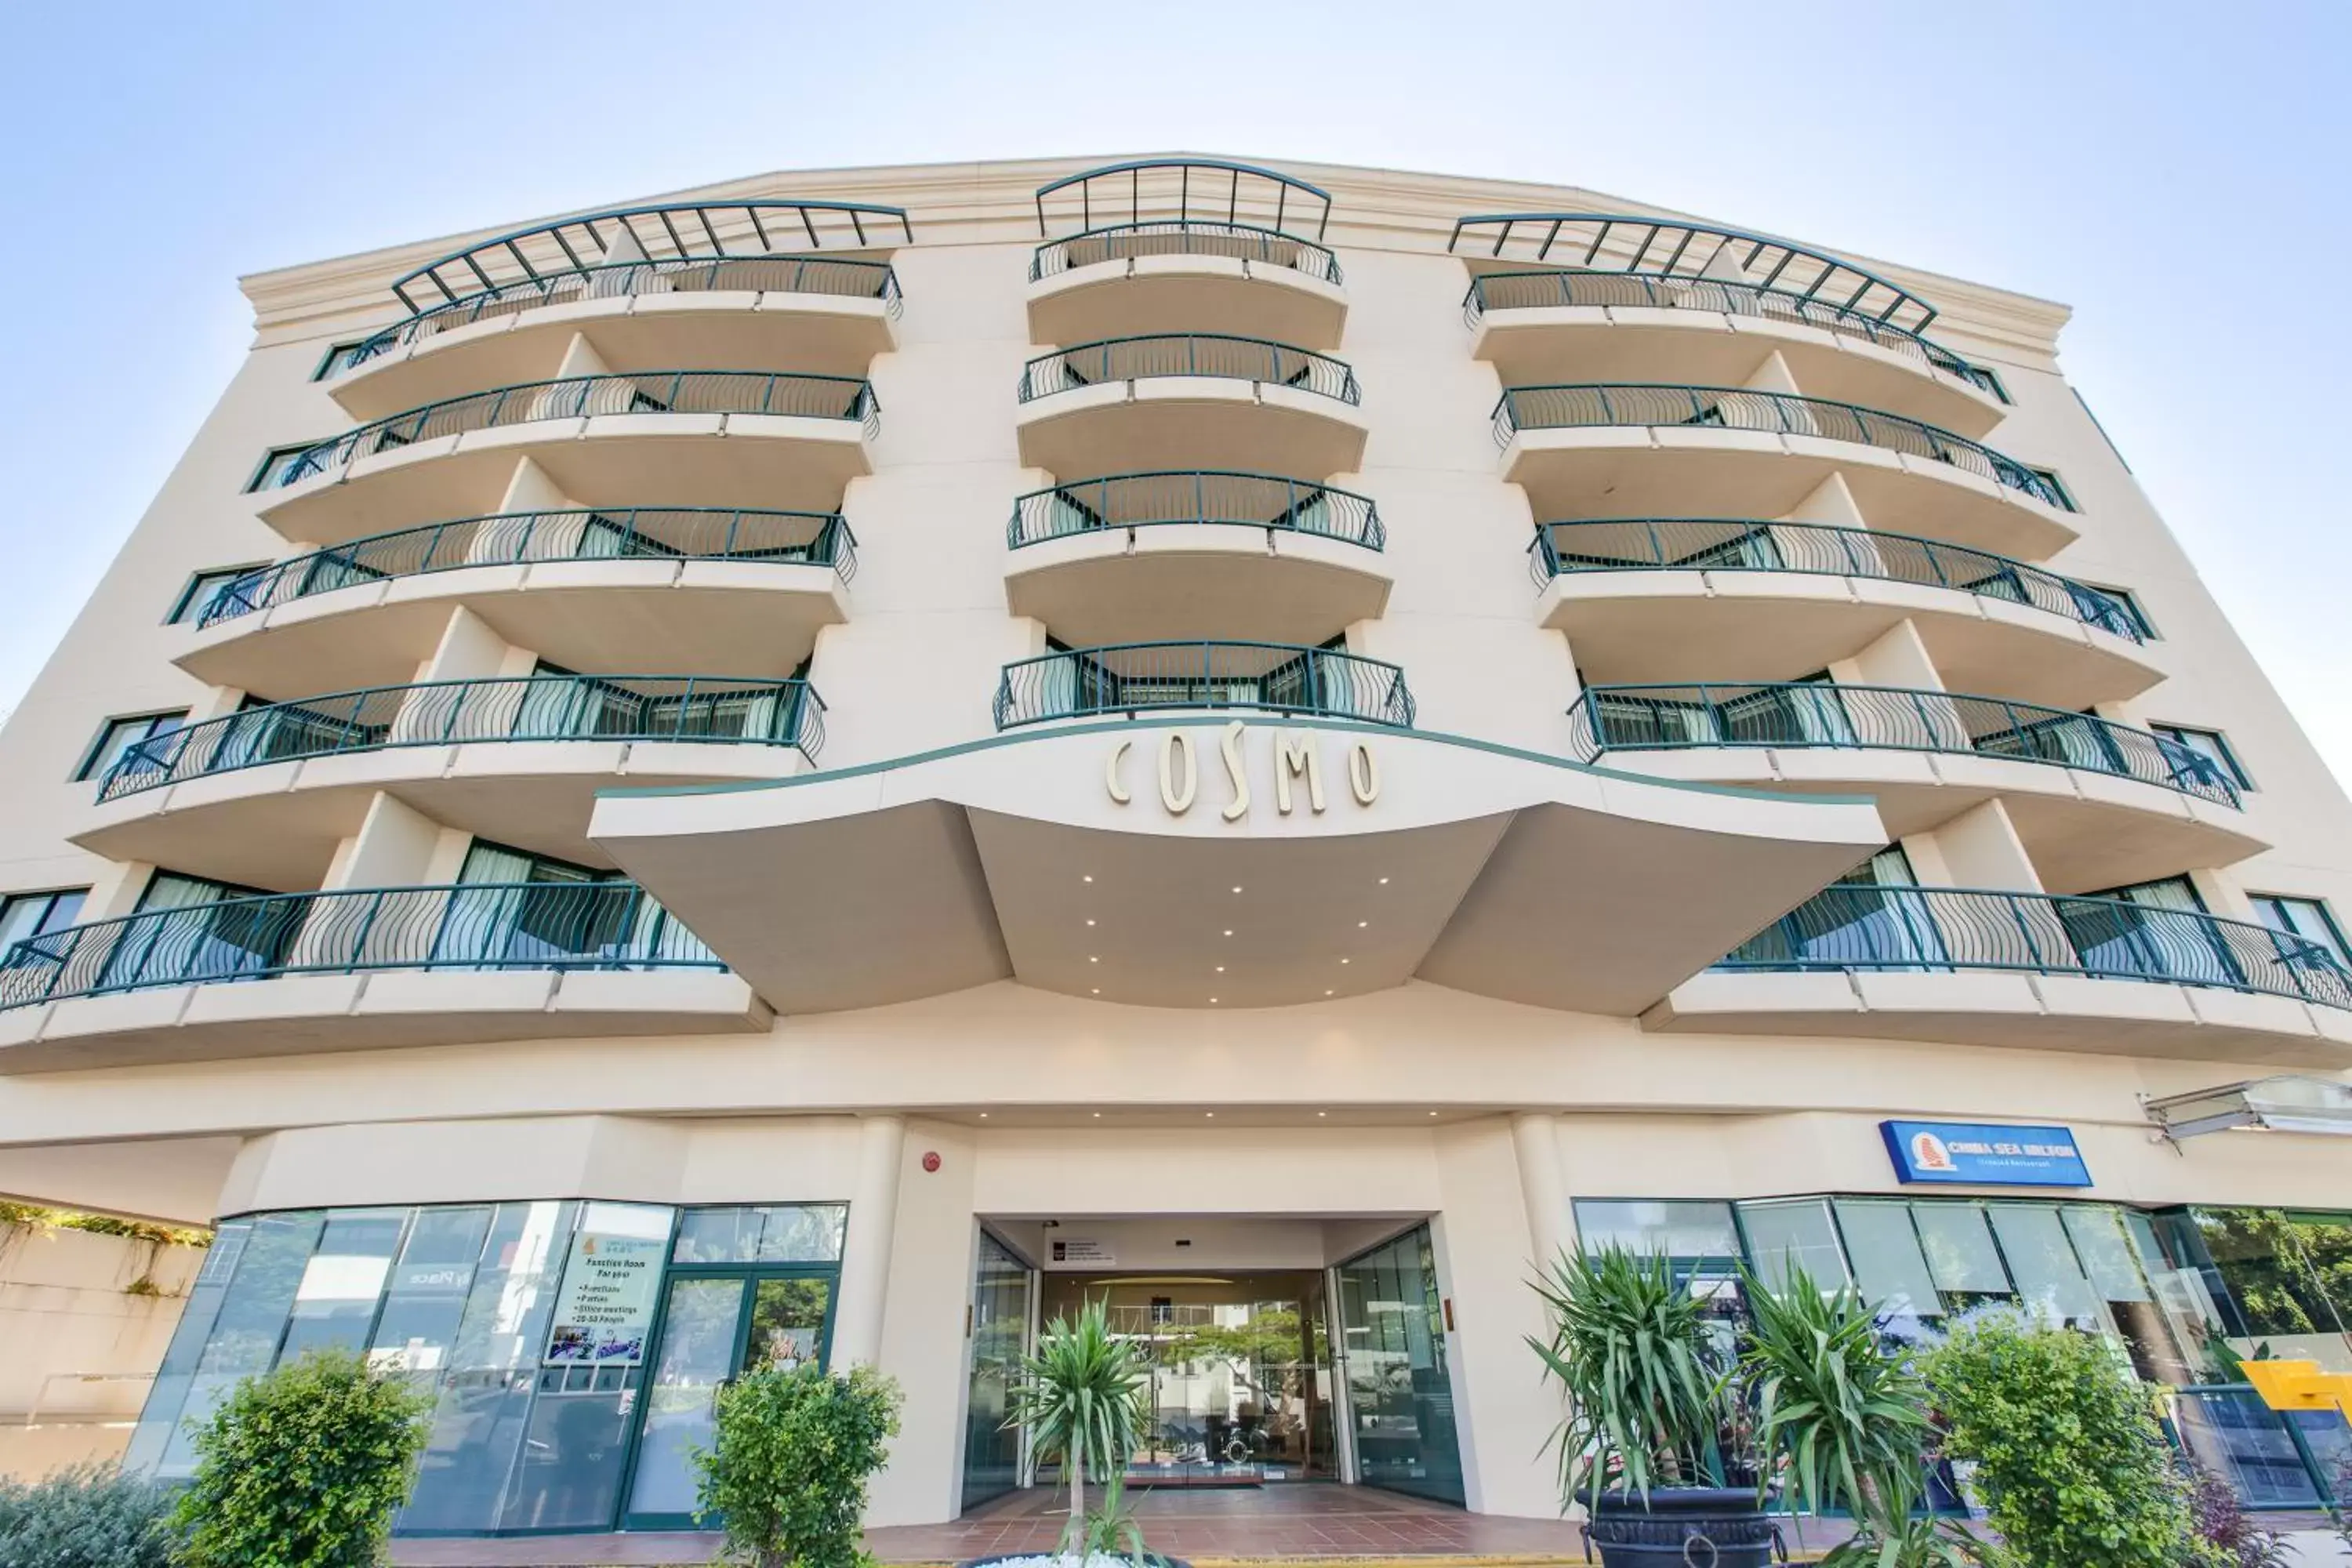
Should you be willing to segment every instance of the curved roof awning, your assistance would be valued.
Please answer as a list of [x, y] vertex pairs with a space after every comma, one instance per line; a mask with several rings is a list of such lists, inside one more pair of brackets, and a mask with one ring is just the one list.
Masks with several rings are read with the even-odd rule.
[[770, 786], [606, 792], [595, 806], [590, 836], [781, 1012], [822, 1012], [886, 1005], [1003, 980], [1108, 1003], [1204, 1008], [1279, 1006], [1385, 990], [1412, 978], [1535, 1005], [1631, 1018], [1885, 844], [1873, 805], [1851, 797], [1791, 797], [1637, 778], [1485, 742], [1370, 726], [1198, 714], [1032, 731]]
[[1133, 161], [1088, 170], [1040, 186], [1035, 194], [1040, 237], [1052, 237], [1058, 223], [1065, 233], [1084, 232], [1109, 225], [1165, 221], [1211, 222], [1252, 226], [1323, 239], [1332, 200], [1322, 189], [1271, 169], [1220, 160], [1168, 158]]
[[393, 282], [393, 290], [412, 313], [502, 286], [587, 268], [615, 258], [632, 260], [699, 259], [844, 248], [859, 249], [911, 242], [911, 227], [904, 208], [844, 202], [764, 199], [654, 204], [577, 215], [488, 238], [413, 270]]
[[1921, 331], [1937, 317], [1937, 308], [1898, 285], [1840, 258], [1782, 239], [1720, 226], [1640, 215], [1581, 213], [1518, 213], [1474, 216], [1458, 218], [1447, 247], [1487, 270], [1496, 262], [1750, 283], [1857, 312], [1908, 331]]

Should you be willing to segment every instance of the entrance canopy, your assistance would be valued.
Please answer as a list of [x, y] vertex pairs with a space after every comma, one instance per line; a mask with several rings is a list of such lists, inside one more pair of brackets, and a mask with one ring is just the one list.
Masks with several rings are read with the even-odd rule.
[[594, 810], [590, 836], [781, 1011], [816, 1012], [879, 1005], [1008, 978], [1071, 995], [1148, 1005], [1260, 1008], [1382, 990], [1413, 978], [1540, 1006], [1633, 1016], [1885, 842], [1876, 810], [1858, 798], [1794, 798], [1634, 777], [1478, 742], [1359, 725], [1202, 716], [1040, 730], [903, 760], [766, 784], [607, 793]]

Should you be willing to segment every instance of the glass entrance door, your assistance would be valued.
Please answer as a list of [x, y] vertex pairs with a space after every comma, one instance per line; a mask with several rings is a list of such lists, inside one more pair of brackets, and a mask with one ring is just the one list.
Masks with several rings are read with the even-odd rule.
[[691, 1453], [712, 1443], [718, 1388], [742, 1372], [824, 1362], [828, 1347], [834, 1279], [831, 1274], [737, 1270], [689, 1273], [673, 1270], [657, 1339], [625, 1521], [631, 1528], [690, 1528], [698, 1488]]
[[1466, 1506], [1431, 1231], [1425, 1224], [1334, 1268], [1343, 1344], [1339, 1347], [1360, 1482]]
[[1022, 1440], [1019, 1430], [1007, 1427], [1011, 1396], [1028, 1342], [1033, 1271], [1024, 1260], [984, 1229], [979, 1236], [978, 1261], [969, 1331], [971, 1363], [964, 1460], [960, 1507], [963, 1510], [1020, 1487]]

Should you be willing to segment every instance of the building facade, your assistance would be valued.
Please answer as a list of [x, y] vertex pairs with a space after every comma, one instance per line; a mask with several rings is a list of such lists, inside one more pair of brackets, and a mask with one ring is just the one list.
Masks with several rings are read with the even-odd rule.
[[908, 1396], [875, 1522], [940, 1521], [1036, 1475], [1001, 1418], [1010, 1369], [1038, 1319], [1097, 1298], [1153, 1353], [1150, 1480], [1386, 1485], [1502, 1514], [1555, 1512], [1530, 1273], [1571, 1246], [1657, 1248], [1729, 1311], [1734, 1263], [1855, 1280], [1907, 1335], [1989, 1300], [2045, 1304], [2179, 1388], [2181, 1429], [2261, 1500], [2307, 1500], [2336, 1430], [2289, 1431], [2228, 1385], [2257, 1342], [2347, 1364], [2340, 1069], [2352, 1063], [2352, 809], [2057, 366], [2060, 306], [1569, 188], [1169, 157], [794, 174], [250, 277], [252, 352], [0, 741], [12, 808], [0, 836], [0, 1193], [219, 1227], [130, 1450], [139, 1466], [184, 1473], [184, 1426], [235, 1379], [318, 1344], [360, 1345], [439, 1399], [409, 1532], [500, 1532], [677, 1525], [716, 1382], [755, 1362], [877, 1363]]

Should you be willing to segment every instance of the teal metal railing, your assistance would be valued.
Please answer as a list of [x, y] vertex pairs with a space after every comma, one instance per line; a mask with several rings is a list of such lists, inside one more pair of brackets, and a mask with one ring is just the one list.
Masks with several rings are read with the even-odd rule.
[[1751, 971], [1993, 971], [2162, 982], [2284, 996], [2352, 1010], [2352, 978], [2326, 948], [2260, 924], [2114, 898], [2057, 896], [1981, 889], [1840, 883], [1823, 890], [1733, 951], [1716, 968]]
[[1555, 522], [1538, 526], [1529, 554], [1530, 570], [1539, 588], [1559, 574], [1645, 570], [1741, 571], [1817, 574], [1937, 586], [2036, 607], [2141, 644], [2148, 631], [2123, 601], [2110, 594], [2009, 558], [1918, 537], [1873, 530], [1754, 519], [1633, 518]]
[[830, 566], [845, 583], [856, 575], [855, 538], [842, 516], [833, 513], [718, 508], [636, 508], [603, 510], [581, 509], [495, 514], [379, 534], [272, 563], [224, 583], [203, 605], [198, 623], [203, 627], [343, 587], [471, 567], [596, 560], [710, 560]]
[[1021, 403], [1089, 385], [1162, 376], [1212, 376], [1295, 387], [1355, 405], [1360, 392], [1350, 366], [1330, 356], [1267, 340], [1213, 333], [1132, 335], [1080, 344], [1027, 361], [1016, 392]]
[[1703, 278], [1558, 269], [1486, 274], [1474, 279], [1464, 303], [1465, 320], [1475, 328], [1487, 311], [1567, 306], [1680, 309], [1760, 318], [1811, 326], [1875, 344], [1993, 395], [1998, 384], [1994, 375], [1916, 332], [1855, 307], [1783, 289]]
[[440, 437], [534, 421], [647, 413], [780, 415], [857, 421], [870, 438], [878, 429], [878, 405], [866, 380], [838, 376], [726, 371], [665, 371], [566, 378], [519, 384], [431, 404], [373, 422], [293, 457], [277, 481], [280, 486], [296, 484], [362, 458]]
[[793, 748], [812, 763], [823, 745], [823, 702], [805, 681], [691, 676], [541, 675], [361, 689], [257, 707], [152, 737], [130, 747], [100, 779], [98, 798], [103, 802], [190, 779], [276, 763], [340, 753], [475, 742], [587, 740], [772, 745]]
[[1951, 465], [2057, 508], [2066, 504], [2051, 481], [2026, 466], [1975, 441], [1915, 419], [1834, 401], [1735, 388], [1626, 383], [1514, 387], [1505, 390], [1492, 417], [1495, 439], [1504, 447], [1521, 430], [1595, 426], [1714, 426], [1855, 442]]
[[1603, 685], [1586, 688], [1570, 709], [1571, 754], [1587, 763], [1617, 751], [1738, 748], [1882, 749], [1978, 755], [2045, 763], [2134, 779], [2232, 807], [2242, 805], [2237, 784], [2210, 759], [2170, 739], [2088, 714], [1969, 693], [1822, 682]]
[[1106, 225], [1050, 241], [1036, 247], [1029, 275], [1033, 282], [1076, 268], [1108, 261], [1166, 255], [1197, 255], [1229, 258], [1281, 267], [1336, 286], [1344, 280], [1335, 254], [1325, 247], [1266, 226], [1192, 219], [1170, 219]]
[[1244, 709], [1348, 719], [1401, 727], [1412, 725], [1416, 706], [1399, 666], [1332, 649], [1260, 642], [1222, 641], [1165, 641], [1111, 645], [1057, 651], [1005, 666], [994, 702], [994, 721], [1000, 730], [1056, 720], [1180, 709]]
[[427, 308], [356, 344], [338, 363], [339, 374], [400, 347], [412, 345], [455, 328], [553, 305], [653, 293], [747, 292], [797, 293], [881, 300], [891, 317], [901, 313], [902, 298], [894, 268], [888, 263], [786, 254], [589, 264], [499, 284]]
[[462, 884], [258, 895], [146, 911], [26, 938], [0, 953], [0, 1010], [85, 995], [201, 983], [238, 982], [308, 973], [355, 973], [389, 970], [724, 970], [718, 958], [638, 886], [624, 881]]
[[1312, 481], [1284, 477], [1218, 470], [1168, 470], [1126, 474], [1071, 482], [1016, 497], [1006, 533], [1010, 548], [1097, 531], [1166, 525], [1224, 523], [1327, 537], [1380, 551], [1385, 543], [1384, 529], [1371, 499]]

